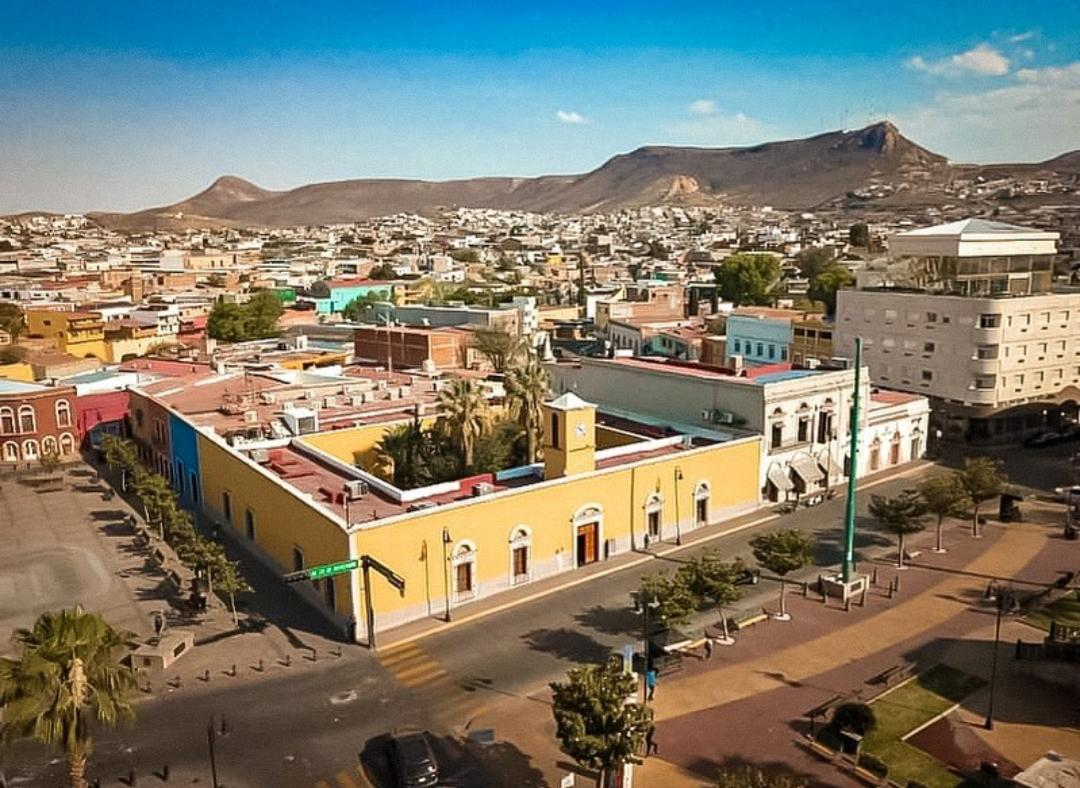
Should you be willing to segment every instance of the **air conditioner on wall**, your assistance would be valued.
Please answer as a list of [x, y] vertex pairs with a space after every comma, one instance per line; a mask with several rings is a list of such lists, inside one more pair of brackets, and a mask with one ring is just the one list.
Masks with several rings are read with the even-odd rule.
[[368, 482], [361, 480], [351, 480], [344, 483], [344, 487], [347, 498], [351, 501], [359, 500], [367, 495], [369, 491]]
[[483, 482], [472, 485], [472, 496], [475, 497], [490, 494], [494, 491], [494, 486], [490, 483]]

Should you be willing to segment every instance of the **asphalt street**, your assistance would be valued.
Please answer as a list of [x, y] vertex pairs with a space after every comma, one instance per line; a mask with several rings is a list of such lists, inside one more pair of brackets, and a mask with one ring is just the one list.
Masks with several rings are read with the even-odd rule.
[[[443, 759], [449, 762], [447, 785], [496, 785], [495, 775], [484, 773], [448, 735], [465, 727], [474, 708], [501, 693], [529, 694], [564, 676], [567, 669], [580, 662], [601, 660], [627, 643], [638, 643], [641, 622], [630, 608], [629, 594], [643, 574], [677, 566], [679, 561], [706, 548], [693, 547], [431, 635], [408, 647], [375, 656], [357, 647], [316, 671], [278, 671], [273, 679], [231, 687], [223, 680], [213, 686], [139, 701], [137, 725], [99, 733], [88, 771], [105, 785], [117, 785], [134, 768], [139, 786], [162, 782], [152, 775], [169, 763], [172, 784], [210, 784], [207, 725], [213, 714], [226, 716], [226, 734], [215, 734], [219, 782], [228, 788], [269, 786], [366, 785], [356, 770], [362, 756], [370, 774], [385, 772], [380, 749], [388, 730], [417, 727], [434, 732]], [[709, 541], [727, 557], [741, 556], [753, 563], [747, 541], [762, 531], [795, 527], [817, 534], [819, 567], [838, 565], [844, 500], [839, 496], [818, 506], [779, 517], [759, 527]], [[3, 763], [10, 786], [62, 786], [64, 765], [42, 747], [25, 743], [8, 747]], [[1070, 481], [1071, 472], [1064, 461], [1072, 448], [1055, 446], [1036, 455], [1029, 449], [1006, 454], [1010, 472], [1045, 488]], [[893, 544], [862, 516], [856, 545], [861, 555]], [[745, 609], [757, 607], [776, 594], [777, 585], [763, 581], [738, 605]], [[890, 495], [914, 483], [913, 477], [886, 480], [871, 491]], [[508, 759], [525, 757], [510, 745], [500, 754]], [[860, 495], [864, 510], [870, 495]]]

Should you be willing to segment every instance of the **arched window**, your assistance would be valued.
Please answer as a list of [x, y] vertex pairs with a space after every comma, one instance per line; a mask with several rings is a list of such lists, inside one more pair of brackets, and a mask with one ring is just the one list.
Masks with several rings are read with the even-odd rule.
[[12, 441], [4, 443], [3, 452], [3, 457], [5, 461], [14, 462], [19, 459], [19, 451], [18, 444]]
[[779, 449], [783, 444], [783, 422], [784, 414], [781, 408], [776, 408], [771, 415], [770, 449]]
[[451, 557], [453, 582], [454, 601], [458, 603], [471, 600], [476, 597], [476, 575], [475, 568], [477, 551], [474, 543], [466, 540], [459, 544], [454, 550]]
[[9, 407], [0, 408], [0, 434], [14, 434], [16, 431], [16, 426], [15, 415], [13, 409]]
[[51, 436], [45, 436], [42, 440], [42, 450], [43, 454], [47, 454], [58, 455], [58, 446], [56, 438], [50, 435]]
[[62, 428], [70, 427], [72, 423], [71, 408], [70, 403], [66, 400], [62, 399], [57, 401], [55, 406], [56, 416], [56, 423], [57, 427]]
[[509, 539], [510, 561], [510, 584], [514, 586], [531, 581], [531, 530], [526, 526], [517, 526], [512, 531]]
[[811, 438], [811, 411], [809, 405], [803, 401], [798, 408], [797, 437], [797, 442], [802, 443], [809, 442]]
[[32, 406], [28, 405], [21, 405], [18, 412], [19, 418], [19, 431], [23, 433], [33, 433], [37, 431], [36, 422], [36, 415]]
[[880, 466], [880, 458], [881, 442], [876, 436], [870, 445], [870, 455], [869, 459], [870, 471], [877, 471]]
[[36, 459], [39, 455], [39, 448], [36, 440], [31, 439], [23, 442], [23, 458], [29, 460]]
[[703, 480], [696, 485], [694, 492], [695, 514], [695, 525], [700, 526], [706, 525], [709, 521], [709, 504], [711, 496], [711, 490], [708, 482]]
[[891, 439], [889, 459], [889, 465], [896, 465], [900, 463], [901, 453], [901, 436], [898, 430], [894, 434]]
[[66, 455], [73, 453], [75, 449], [75, 442], [73, 436], [69, 433], [64, 433], [60, 436], [60, 440], [59, 442], [61, 454]]
[[663, 503], [663, 498], [657, 493], [652, 493], [647, 497], [644, 507], [646, 530], [646, 534], [650, 540], [657, 540], [661, 538]]

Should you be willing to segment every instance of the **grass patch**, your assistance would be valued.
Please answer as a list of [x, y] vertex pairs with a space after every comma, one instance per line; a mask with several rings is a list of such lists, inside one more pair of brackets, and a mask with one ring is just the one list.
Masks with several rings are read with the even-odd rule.
[[910, 781], [916, 781], [931, 788], [954, 788], [962, 783], [962, 779], [951, 773], [939, 762], [923, 751], [900, 740], [903, 736], [947, 710], [984, 684], [982, 680], [945, 665], [938, 665], [871, 704], [877, 718], [877, 726], [864, 739], [862, 750], [880, 759], [888, 765], [890, 779], [904, 786]]
[[1039, 606], [1023, 618], [1025, 622], [1045, 631], [1049, 631], [1051, 621], [1055, 620], [1063, 625], [1073, 627], [1080, 627], [1080, 599], [1075, 591], [1053, 601]]

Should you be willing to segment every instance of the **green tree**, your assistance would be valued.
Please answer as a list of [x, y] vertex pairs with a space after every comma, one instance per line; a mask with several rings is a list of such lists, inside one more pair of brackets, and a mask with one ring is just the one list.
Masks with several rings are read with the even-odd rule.
[[389, 280], [393, 280], [397, 278], [397, 274], [392, 265], [388, 263], [380, 263], [372, 268], [368, 275], [369, 279], [384, 281]]
[[841, 289], [853, 286], [855, 279], [848, 269], [839, 265], [833, 265], [820, 273], [811, 283], [808, 292], [810, 298], [823, 304], [827, 315], [831, 317], [835, 316], [837, 301], [837, 292]]
[[473, 467], [475, 444], [489, 420], [490, 412], [481, 386], [473, 380], [465, 378], [452, 378], [438, 394], [437, 402], [440, 409], [437, 425], [444, 436], [448, 438], [461, 448], [463, 464], [462, 470]]
[[454, 249], [450, 250], [449, 255], [454, 261], [465, 263], [476, 263], [480, 262], [480, 255], [476, 249], [468, 248], [462, 248], [460, 249]]
[[241, 593], [248, 593], [253, 590], [241, 573], [237, 562], [226, 560], [217, 567], [217, 582], [218, 591], [228, 595], [235, 628], [239, 628], [239, 623], [235, 597]]
[[667, 626], [675, 626], [686, 622], [697, 607], [697, 601], [685, 582], [686, 578], [677, 574], [673, 575], [666, 572], [646, 575], [641, 578], [635, 595], [638, 606], [643, 609], [648, 605], [650, 618], [656, 621], [661, 621]]
[[763, 567], [780, 578], [780, 603], [778, 619], [785, 620], [789, 618], [785, 605], [785, 576], [812, 563], [815, 544], [811, 536], [796, 529], [789, 529], [755, 536], [749, 543], [756, 561]]
[[474, 330], [472, 346], [478, 352], [489, 362], [496, 373], [502, 373], [520, 356], [524, 349], [522, 341], [501, 327], [485, 327]]
[[868, 225], [865, 223], [854, 223], [849, 230], [849, 242], [851, 246], [865, 248], [869, 251], [871, 244], [871, 238]]
[[642, 749], [646, 734], [652, 724], [652, 710], [636, 702], [628, 701], [636, 693], [636, 679], [624, 670], [618, 659], [612, 659], [605, 666], [585, 665], [570, 669], [567, 682], [553, 682], [549, 685], [553, 694], [552, 710], [556, 724], [556, 735], [564, 752], [582, 766], [598, 772], [597, 787], [607, 788], [614, 773], [619, 767], [633, 759]]
[[[54, 449], [50, 449], [41, 453], [39, 459], [39, 463], [42, 469], [51, 480], [54, 476], [55, 472], [61, 467], [62, 463], [59, 453]], [[61, 486], [63, 486], [62, 479]]]
[[926, 514], [925, 503], [915, 490], [905, 490], [893, 498], [872, 494], [869, 506], [869, 512], [883, 528], [897, 536], [898, 541], [897, 568], [904, 569], [904, 550], [905, 540], [908, 535], [922, 531], [925, 527], [924, 518]]
[[7, 738], [26, 735], [46, 745], [62, 747], [67, 759], [69, 788], [86, 788], [85, 767], [91, 747], [90, 722], [95, 719], [99, 725], [114, 726], [135, 715], [129, 698], [137, 683], [134, 672], [120, 663], [126, 649], [134, 645], [132, 633], [114, 630], [102, 617], [77, 608], [41, 613], [31, 629], [17, 629], [12, 641], [22, 650], [19, 656], [0, 658], [0, 705], [3, 709], [0, 731]]
[[767, 305], [773, 302], [774, 291], [779, 278], [779, 263], [775, 256], [767, 254], [737, 253], [724, 259], [717, 271], [717, 280], [722, 298], [738, 305]]
[[403, 423], [390, 428], [382, 435], [376, 445], [376, 453], [385, 465], [391, 465], [390, 476], [395, 486], [404, 489], [409, 489], [420, 486], [425, 482], [421, 467], [421, 461], [423, 453], [424, 433], [418, 423]]
[[508, 419], [501, 419], [493, 422], [489, 422], [477, 440], [471, 473], [495, 473], [512, 466], [518, 440], [522, 435], [522, 429], [515, 421]]
[[972, 505], [972, 536], [979, 536], [979, 516], [981, 504], [1003, 493], [1008, 483], [1007, 477], [1001, 469], [1002, 461], [986, 456], [965, 457], [962, 467], [953, 473], [954, 480], [963, 493], [965, 500]]
[[251, 339], [257, 339], [273, 337], [279, 333], [277, 323], [284, 311], [280, 300], [275, 293], [268, 291], [261, 291], [254, 294], [243, 306], [246, 338]]
[[0, 304], [0, 330], [6, 331], [10, 336], [12, 342], [16, 342], [25, 329], [24, 314], [21, 306], [17, 303], [9, 301], [2, 301]]
[[207, 321], [207, 332], [210, 337], [217, 340], [228, 342], [234, 342], [241, 341], [247, 338], [242, 307], [238, 304], [230, 302], [219, 301], [213, 306]]
[[100, 446], [108, 467], [114, 471], [119, 469], [121, 473], [121, 490], [127, 492], [129, 479], [133, 479], [136, 472], [141, 469], [136, 448], [133, 442], [111, 434], [106, 434], [101, 441]]
[[351, 300], [342, 310], [343, 318], [351, 322], [361, 322], [369, 319], [371, 311], [377, 304], [385, 302], [386, 294], [381, 291], [368, 291], [368, 292]]
[[723, 608], [737, 601], [743, 596], [737, 581], [745, 571], [745, 567], [741, 560], [726, 562], [722, 560], [719, 550], [714, 549], [708, 551], [684, 564], [677, 572], [684, 577], [684, 583], [694, 596], [709, 600], [716, 606], [721, 622], [723, 643], [733, 642], [729, 634], [727, 620]]
[[770, 772], [754, 766], [748, 765], [734, 768], [725, 768], [720, 770], [717, 777], [716, 788], [807, 788], [810, 784], [806, 778], [800, 776], [783, 773]]
[[133, 486], [133, 490], [143, 507], [146, 522], [158, 524], [163, 539], [165, 535], [165, 521], [171, 511], [177, 508], [177, 497], [176, 493], [165, 478], [159, 474], [146, 472], [141, 469], [135, 475]]
[[527, 462], [534, 462], [537, 458], [543, 430], [542, 404], [549, 394], [550, 386], [550, 377], [547, 369], [535, 354], [529, 352], [523, 360], [518, 360], [506, 369], [505, 386], [510, 412], [518, 422], [525, 434], [527, 442]]
[[812, 285], [820, 275], [836, 265], [836, 257], [831, 249], [820, 247], [809, 247], [799, 253], [796, 257], [796, 264], [801, 275], [809, 280]]
[[963, 516], [961, 505], [964, 498], [964, 492], [958, 485], [954, 476], [934, 476], [923, 480], [917, 487], [927, 512], [936, 517], [936, 541], [935, 552], [942, 553], [946, 551], [943, 545], [943, 522], [946, 517]]
[[829, 728], [838, 733], [844, 730], [850, 730], [861, 736], [865, 736], [877, 726], [876, 716], [872, 706], [866, 703], [853, 701], [840, 704], [834, 710], [830, 719]]

